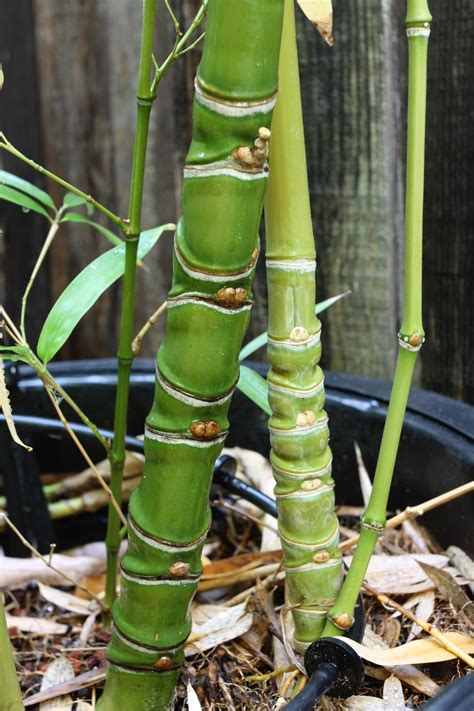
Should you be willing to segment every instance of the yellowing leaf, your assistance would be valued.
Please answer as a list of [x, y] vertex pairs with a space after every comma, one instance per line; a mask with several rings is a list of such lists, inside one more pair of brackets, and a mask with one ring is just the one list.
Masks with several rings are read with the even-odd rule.
[[32, 448], [23, 443], [17, 433], [12, 413], [9, 397], [9, 392], [6, 386], [4, 369], [3, 364], [3, 360], [0, 356], [0, 407], [3, 411], [9, 432], [14, 442], [23, 447], [28, 451], [32, 451]]
[[[454, 654], [445, 649], [434, 638], [428, 637], [423, 639], [412, 641], [395, 648], [387, 649], [371, 649], [348, 638], [344, 638], [344, 642], [348, 644], [364, 659], [374, 664], [385, 666], [395, 666], [401, 664], [425, 664], [445, 661], [456, 658]], [[443, 634], [447, 639], [468, 654], [474, 652], [474, 639], [459, 633], [450, 632]]]
[[306, 16], [312, 23], [329, 46], [333, 46], [334, 42], [332, 31], [333, 29], [333, 21], [332, 0], [298, 0], [299, 5]]

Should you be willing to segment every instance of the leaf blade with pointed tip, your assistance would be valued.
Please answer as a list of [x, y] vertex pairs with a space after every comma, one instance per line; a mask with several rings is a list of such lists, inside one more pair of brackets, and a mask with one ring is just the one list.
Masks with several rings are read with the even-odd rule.
[[69, 208], [76, 207], [88, 204], [88, 201], [83, 197], [71, 192], [67, 192], [64, 196], [63, 201], [63, 208]]
[[[38, 355], [44, 363], [49, 362], [64, 344], [80, 320], [106, 290], [123, 275], [125, 267], [125, 245], [123, 244], [102, 254], [77, 275], [60, 296], [50, 311], [42, 328], [38, 342]], [[152, 248], [164, 231], [174, 230], [175, 225], [167, 224], [141, 233], [138, 249], [137, 261], [143, 259]]]
[[79, 213], [71, 212], [67, 212], [60, 222], [70, 222], [86, 224], [92, 227], [104, 236], [115, 246], [123, 244], [123, 240], [112, 232], [112, 231], [100, 224]]
[[46, 207], [56, 211], [56, 207], [53, 200], [49, 194], [30, 182], [6, 171], [0, 170], [0, 184], [5, 185], [18, 190], [23, 193], [29, 196], [38, 202], [42, 203]]
[[298, 3], [303, 12], [311, 22], [329, 46], [333, 46], [334, 42], [333, 33], [333, 19], [332, 0], [298, 0]]
[[236, 387], [242, 392], [268, 415], [271, 415], [271, 410], [268, 401], [268, 388], [266, 380], [253, 370], [241, 364], [240, 369], [240, 377]]
[[40, 214], [47, 218], [51, 223], [51, 217], [44, 206], [24, 193], [16, 189], [0, 183], [0, 200], [4, 200], [17, 205], [28, 211], [31, 210]]

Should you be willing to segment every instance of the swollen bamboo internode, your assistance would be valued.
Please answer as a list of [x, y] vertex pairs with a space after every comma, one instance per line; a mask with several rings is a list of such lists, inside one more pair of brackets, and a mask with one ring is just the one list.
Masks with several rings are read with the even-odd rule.
[[324, 411], [324, 377], [318, 364], [321, 353], [321, 325], [315, 314], [315, 254], [306, 166], [293, 0], [286, 0], [279, 72], [279, 94], [272, 129], [271, 155], [271, 175], [265, 203], [269, 321], [268, 334], [268, 359], [271, 367], [268, 375], [269, 397], [272, 414], [269, 424], [272, 449], [271, 456], [278, 510], [278, 525], [283, 549], [289, 604], [292, 608], [295, 627], [294, 647], [301, 652], [322, 633], [328, 609], [335, 600], [342, 579], [342, 560], [338, 549], [339, 533], [334, 507], [334, 483], [331, 475], [332, 457], [328, 444], [329, 434], [327, 417]]
[[114, 605], [112, 641], [108, 652], [109, 666], [106, 688], [100, 703], [101, 711], [126, 707], [130, 711], [169, 709], [183, 656], [183, 646], [191, 628], [190, 606], [201, 571], [201, 551], [210, 524], [209, 491], [214, 463], [223, 446], [228, 427], [227, 414], [231, 396], [239, 375], [238, 355], [249, 318], [252, 299], [252, 281], [258, 250], [258, 230], [268, 172], [266, 156], [275, 99], [284, 0], [210, 0], [205, 45], [197, 76], [193, 118], [193, 138], [184, 170], [183, 215], [176, 232], [172, 287], [168, 299], [166, 335], [157, 355], [155, 400], [145, 426], [145, 465], [142, 482], [129, 503], [129, 546], [122, 563], [122, 593]]
[[426, 0], [408, 0], [406, 23], [409, 53], [409, 67], [405, 235], [404, 302], [402, 324], [398, 335], [399, 351], [388, 411], [371, 494], [367, 509], [362, 518], [361, 534], [350, 568], [337, 601], [329, 613], [330, 617], [323, 632], [325, 636], [337, 635], [344, 629], [339, 623], [341, 615], [352, 615], [374, 547], [385, 527], [387, 505], [413, 373], [418, 353], [425, 339], [422, 321], [422, 246], [426, 101], [427, 56], [431, 17]]

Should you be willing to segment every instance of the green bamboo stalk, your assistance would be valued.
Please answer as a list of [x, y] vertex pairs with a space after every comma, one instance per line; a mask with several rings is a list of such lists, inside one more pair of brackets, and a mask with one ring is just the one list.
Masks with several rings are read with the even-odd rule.
[[23, 711], [24, 708], [19, 686], [8, 633], [2, 596], [0, 593], [0, 708], [3, 711]]
[[362, 520], [361, 535], [348, 573], [337, 601], [329, 613], [329, 619], [323, 632], [325, 636], [338, 635], [352, 626], [354, 609], [374, 547], [386, 524], [386, 510], [413, 373], [418, 353], [425, 339], [422, 321], [422, 245], [426, 103], [427, 61], [431, 16], [426, 0], [409, 0], [406, 20], [409, 56], [408, 117], [405, 234], [404, 306], [402, 324], [398, 335], [399, 351], [388, 411], [370, 499]]
[[105, 691], [100, 701], [100, 711], [125, 707], [131, 711], [170, 708], [183, 654], [183, 646], [191, 628], [189, 609], [201, 571], [201, 551], [210, 523], [209, 492], [214, 462], [221, 451], [228, 427], [227, 413], [232, 393], [239, 376], [238, 355], [248, 322], [252, 298], [251, 284], [258, 252], [258, 230], [267, 178], [266, 155], [275, 98], [283, 6], [283, 0], [210, 0], [204, 49], [196, 81], [192, 141], [184, 173], [183, 217], [178, 227], [175, 244], [173, 283], [168, 301], [166, 335], [158, 353], [155, 398], [145, 429], [145, 467], [141, 483], [130, 500], [129, 548], [122, 562], [122, 592], [113, 609], [113, 637], [108, 652], [109, 666]]
[[[125, 456], [125, 443], [127, 420], [130, 376], [133, 357], [132, 349], [137, 253], [141, 227], [141, 219], [145, 165], [151, 107], [154, 99], [151, 89], [153, 42], [156, 12], [156, 0], [143, 0], [143, 23], [137, 93], [137, 115], [130, 190], [128, 228], [125, 235], [125, 270], [123, 284], [119, 339], [117, 356], [118, 362], [118, 376], [116, 394], [114, 422], [114, 437], [109, 456], [111, 467], [111, 491], [116, 501], [120, 503]], [[105, 602], [110, 608], [115, 598], [119, 548], [121, 542], [120, 529], [120, 520], [112, 504], [109, 502], [106, 541], [107, 553]]]
[[334, 484], [331, 474], [332, 455], [328, 445], [329, 433], [324, 404], [324, 376], [318, 364], [321, 353], [321, 325], [315, 314], [315, 281], [316, 257], [311, 216], [305, 152], [293, 0], [286, 0], [280, 58], [279, 93], [272, 126], [271, 158], [271, 174], [265, 202], [269, 322], [268, 335], [268, 359], [271, 367], [268, 376], [269, 400], [272, 411], [269, 425], [272, 449], [271, 458], [276, 485], [275, 491], [278, 509], [278, 525], [284, 553], [288, 600], [293, 612], [295, 630], [293, 645], [300, 652], [321, 635], [328, 609], [335, 601], [342, 579], [342, 560], [338, 547], [339, 535], [337, 518], [334, 512]]

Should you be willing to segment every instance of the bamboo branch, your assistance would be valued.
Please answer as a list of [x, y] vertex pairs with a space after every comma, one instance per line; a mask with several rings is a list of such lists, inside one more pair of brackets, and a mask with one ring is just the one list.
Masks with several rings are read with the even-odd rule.
[[60, 185], [67, 190], [82, 198], [107, 217], [113, 222], [125, 233], [127, 229], [126, 221], [121, 218], [92, 197], [91, 195], [84, 192], [26, 156], [13, 146], [2, 131], [0, 133], [0, 148], [14, 156], [28, 165], [33, 169]]
[[15, 534], [19, 539], [32, 554], [41, 560], [47, 567], [66, 580], [69, 584], [74, 586], [81, 590], [97, 602], [103, 610], [107, 609], [106, 605], [94, 593], [61, 570], [57, 568], [51, 563], [52, 555], [49, 555], [49, 559], [42, 555], [21, 533], [6, 514], [2, 513], [0, 515], [4, 522]]
[[57, 403], [51, 387], [47, 386], [46, 391], [61, 422], [81, 453], [102, 488], [106, 494], [109, 501], [123, 525], [127, 526], [127, 520], [122, 511], [118, 503], [114, 497], [111, 490], [100, 473], [97, 469], [83, 446], [70, 426]]
[[168, 304], [166, 300], [149, 318], [145, 324], [140, 330], [137, 335], [134, 339], [132, 343], [132, 350], [135, 357], [138, 356], [141, 350], [141, 345], [144, 338], [148, 332], [153, 326], [156, 322], [161, 314], [165, 312]]
[[27, 341], [25, 329], [25, 320], [27, 303], [29, 295], [39, 270], [47, 254], [57, 232], [61, 221], [62, 214], [62, 210], [59, 210], [55, 216], [35, 264], [29, 280], [22, 297], [20, 321], [20, 331], [25, 344]]

